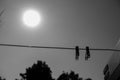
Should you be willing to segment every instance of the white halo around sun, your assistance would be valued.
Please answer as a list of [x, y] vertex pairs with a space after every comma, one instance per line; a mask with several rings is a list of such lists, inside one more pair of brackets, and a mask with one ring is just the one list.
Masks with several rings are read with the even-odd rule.
[[37, 26], [38, 26], [41, 21], [41, 17], [38, 11], [30, 9], [31, 10], [26, 10], [23, 14], [23, 23], [27, 26], [33, 28]]

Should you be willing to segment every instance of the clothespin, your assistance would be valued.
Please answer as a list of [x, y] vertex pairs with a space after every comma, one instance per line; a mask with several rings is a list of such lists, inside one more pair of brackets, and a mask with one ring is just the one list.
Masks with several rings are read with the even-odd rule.
[[88, 60], [90, 58], [90, 54], [89, 47], [87, 45], [86, 48], [85, 60]]
[[75, 59], [78, 60], [79, 58], [79, 46], [76, 46], [75, 48], [76, 56], [75, 54]]

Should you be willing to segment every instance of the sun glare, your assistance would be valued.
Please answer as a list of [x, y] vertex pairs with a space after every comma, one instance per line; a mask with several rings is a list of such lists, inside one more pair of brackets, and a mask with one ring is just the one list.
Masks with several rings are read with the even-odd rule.
[[31, 10], [26, 10], [23, 14], [23, 23], [27, 26], [31, 28], [35, 28], [36, 27], [40, 24], [41, 18], [41, 17], [38, 11], [30, 9]]

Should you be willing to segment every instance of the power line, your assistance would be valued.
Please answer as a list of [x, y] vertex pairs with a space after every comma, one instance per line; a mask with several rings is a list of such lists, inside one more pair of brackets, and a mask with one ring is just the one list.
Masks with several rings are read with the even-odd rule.
[[[75, 48], [65, 47], [55, 47], [41, 46], [34, 46], [26, 45], [22, 45], [8, 44], [0, 44], [0, 46], [4, 46], [13, 47], [19, 47], [32, 48], [39, 48], [52, 49], [60, 49], [71, 50], [75, 50]], [[95, 51], [115, 51], [120, 52], [120, 50], [116, 49], [105, 49], [95, 48], [91, 48], [88, 50]], [[79, 50], [86, 50], [86, 48], [79, 48]]]
[[24, 45], [20, 45], [8, 44], [0, 44], [0, 46], [4, 46], [15, 47], [19, 47], [32, 48], [39, 48], [52, 49], [61, 49], [74, 50], [74, 48], [61, 47], [54, 47], [42, 46], [36, 46]]
[[91, 55], [90, 54], [90, 50], [95, 51], [115, 51], [120, 52], [120, 50], [116, 49], [107, 49], [93, 48], [89, 48], [89, 46], [87, 46], [84, 48], [79, 48], [79, 46], [75, 46], [75, 48], [63, 47], [55, 47], [41, 46], [34, 46], [26, 45], [22, 45], [8, 44], [0, 44], [0, 46], [14, 47], [18, 47], [31, 48], [38, 48], [51, 49], [60, 49], [64, 50], [62, 49], [67, 50], [75, 50], [75, 59], [78, 60], [79, 60], [80, 52], [78, 51], [85, 50], [86, 50], [85, 59], [86, 60], [88, 60], [89, 59]]

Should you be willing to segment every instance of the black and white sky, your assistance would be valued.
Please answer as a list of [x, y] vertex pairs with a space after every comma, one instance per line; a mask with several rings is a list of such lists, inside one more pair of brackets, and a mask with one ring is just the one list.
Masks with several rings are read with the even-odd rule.
[[[21, 44], [28, 45], [49, 46], [70, 47], [74, 47], [77, 45], [84, 48], [84, 47], [88, 46], [91, 48], [115, 48], [117, 42], [118, 42], [120, 35], [120, 4], [119, 0], [0, 0], [0, 11], [5, 10], [4, 14], [0, 17], [2, 21], [2, 23], [0, 23], [0, 43]], [[64, 50], [57, 50], [35, 49], [20, 48], [10, 47], [5, 47], [1, 46], [0, 49], [0, 74], [4, 76], [9, 80], [14, 80], [12, 79], [17, 78], [19, 73], [24, 73], [26, 68], [30, 66], [35, 62], [38, 60], [41, 60], [46, 61], [51, 68], [53, 72], [53, 75], [56, 79], [62, 72], [63, 71], [68, 71], [73, 70], [78, 73], [81, 77], [85, 78], [89, 77], [93, 79], [94, 80], [103, 80], [103, 69], [112, 53], [113, 52], [96, 52], [92, 51], [91, 53], [91, 57], [89, 61], [85, 61], [84, 58], [84, 51], [80, 53], [82, 53], [79, 61], [76, 61], [74, 57], [75, 55], [74, 51]], [[27, 9], [31, 9], [29, 8], [33, 8], [39, 11], [42, 17], [42, 21], [38, 28], [34, 29], [27, 28], [22, 22], [22, 18], [23, 12]]]

